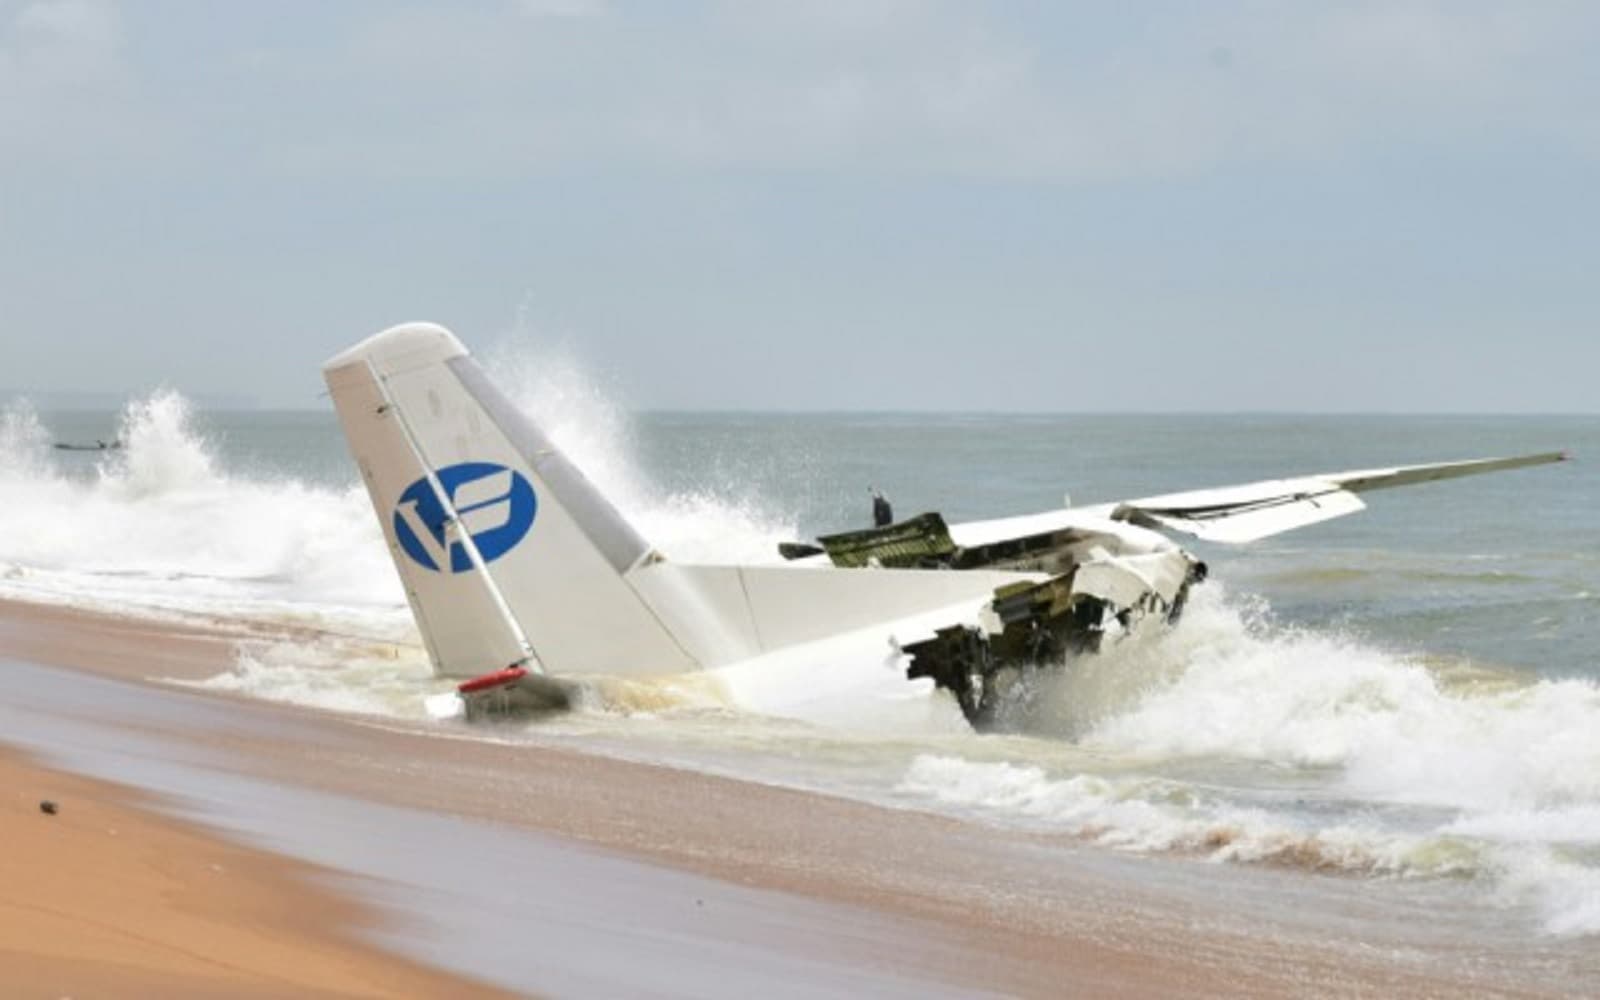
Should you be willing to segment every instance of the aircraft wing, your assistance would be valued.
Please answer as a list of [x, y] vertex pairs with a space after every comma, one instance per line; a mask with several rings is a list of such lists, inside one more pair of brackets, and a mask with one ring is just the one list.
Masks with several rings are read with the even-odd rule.
[[1568, 460], [1564, 451], [1511, 457], [1338, 472], [1142, 498], [1114, 505], [1110, 517], [1149, 528], [1180, 531], [1205, 540], [1228, 543], [1244, 543], [1359, 511], [1366, 507], [1357, 493]]

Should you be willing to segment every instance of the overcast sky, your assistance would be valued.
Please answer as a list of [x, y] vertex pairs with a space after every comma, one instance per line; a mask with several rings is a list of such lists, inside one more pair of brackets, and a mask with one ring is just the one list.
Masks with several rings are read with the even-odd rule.
[[481, 348], [513, 336], [574, 351], [635, 408], [1600, 411], [1600, 4], [1576, 2], [1193, 3], [919, 2], [630, 3], [623, 0], [533, 0], [473, 3], [0, 0], [0, 387], [125, 392], [167, 383], [191, 392], [251, 395], [272, 405], [317, 406], [322, 359], [393, 321], [436, 319]]

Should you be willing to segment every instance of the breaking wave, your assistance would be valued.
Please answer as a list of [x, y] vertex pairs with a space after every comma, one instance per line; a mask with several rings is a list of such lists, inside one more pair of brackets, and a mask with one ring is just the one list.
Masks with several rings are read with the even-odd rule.
[[1093, 760], [1118, 762], [1111, 774], [1045, 766], [1020, 758], [998, 761], [945, 754], [919, 755], [902, 775], [896, 793], [993, 821], [1078, 837], [1121, 849], [1199, 854], [1215, 860], [1282, 864], [1314, 870], [1407, 877], [1467, 876], [1487, 879], [1502, 900], [1534, 904], [1553, 933], [1600, 933], [1600, 687], [1586, 680], [1539, 681], [1477, 667], [1469, 684], [1453, 678], [1453, 666], [1395, 654], [1353, 636], [1277, 627], [1259, 601], [1230, 599], [1220, 586], [1201, 590], [1181, 626], [1160, 640], [1084, 661], [1047, 694], [1078, 713], [1065, 721], [1077, 735], [1076, 746]]
[[1316, 870], [1357, 873], [1447, 875], [1471, 873], [1479, 867], [1482, 850], [1465, 839], [1395, 833], [1375, 825], [1295, 823], [1289, 815], [1262, 808], [1248, 808], [1183, 781], [1151, 777], [1110, 777], [1092, 774], [1052, 777], [1042, 767], [1001, 762], [989, 763], [935, 755], [918, 756], [896, 790], [907, 796], [923, 797], [983, 816], [1023, 822], [1038, 830], [1072, 835], [1121, 850], [1194, 852], [1219, 861], [1271, 862]]
[[1353, 636], [1272, 626], [1241, 611], [1219, 588], [1204, 596], [1166, 645], [1149, 654], [1172, 669], [1151, 675], [1135, 706], [1093, 724], [1082, 743], [1107, 752], [1174, 759], [1220, 757], [1295, 769], [1336, 771], [1338, 788], [1354, 797], [1397, 804], [1483, 810], [1540, 808], [1600, 803], [1600, 688], [1587, 680], [1537, 681], [1500, 671], [1496, 683], [1462, 683], [1442, 673], [1440, 664], [1393, 653]]
[[[92, 455], [56, 452], [46, 420], [23, 399], [0, 409], [0, 498], [8, 515], [0, 521], [0, 595], [276, 634], [293, 640], [300, 660], [280, 649], [267, 663], [242, 658], [233, 682], [239, 690], [309, 694], [313, 686], [293, 681], [296, 670], [320, 677], [341, 662], [361, 660], [363, 642], [387, 643], [418, 657], [422, 651], [379, 527], [352, 464], [344, 482], [315, 481], [260, 464], [240, 463], [184, 396], [166, 388], [131, 400], [116, 419], [117, 448]], [[774, 558], [776, 540], [794, 536], [796, 518], [774, 513], [753, 496], [709, 488], [664, 493], [639, 476], [631, 419], [570, 355], [541, 348], [537, 365], [530, 350], [511, 347], [487, 359], [496, 378], [659, 549], [684, 559], [746, 561]], [[377, 674], [350, 669], [343, 683], [365, 685]]]
[[23, 479], [38, 476], [46, 469], [50, 443], [49, 434], [31, 403], [26, 398], [13, 400], [0, 413], [0, 474], [10, 478]]
[[436, 679], [426, 655], [419, 646], [377, 643], [331, 636], [322, 642], [260, 641], [241, 643], [233, 670], [201, 682], [180, 682], [200, 689], [231, 692], [267, 700], [308, 706], [337, 712], [414, 719], [425, 719], [424, 698], [453, 688], [451, 682]]
[[732, 477], [699, 483], [687, 490], [664, 490], [640, 474], [638, 444], [631, 415], [618, 404], [619, 392], [592, 377], [571, 351], [559, 345], [542, 345], [536, 352], [520, 339], [494, 347], [482, 360], [494, 380], [653, 545], [674, 557], [693, 562], [759, 563], [776, 561], [776, 542], [798, 538], [798, 514], [774, 509], [769, 500], [750, 491], [746, 483]]
[[48, 431], [27, 404], [12, 403], [0, 424], [0, 489], [8, 514], [0, 523], [0, 564], [5, 566], [5, 589], [16, 595], [106, 608], [258, 620], [280, 618], [296, 624], [327, 624], [328, 609], [394, 607], [403, 599], [366, 500], [359, 486], [331, 487], [280, 477], [254, 477], [225, 470], [186, 400], [174, 391], [160, 391], [129, 403], [121, 415], [116, 436], [124, 447], [103, 453], [94, 468], [74, 474], [51, 462]]

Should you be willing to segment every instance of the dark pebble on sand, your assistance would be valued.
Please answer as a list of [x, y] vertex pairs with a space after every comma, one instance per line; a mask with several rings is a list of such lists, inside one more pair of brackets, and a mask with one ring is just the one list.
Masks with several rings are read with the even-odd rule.
[[39, 804], [40, 811], [47, 815], [56, 815], [58, 810], [57, 804], [53, 801], [49, 800], [42, 800]]

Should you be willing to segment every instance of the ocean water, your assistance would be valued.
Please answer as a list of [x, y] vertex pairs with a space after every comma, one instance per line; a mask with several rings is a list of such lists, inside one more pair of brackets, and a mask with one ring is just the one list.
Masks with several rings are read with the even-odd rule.
[[[489, 370], [662, 551], [685, 561], [775, 561], [775, 542], [868, 523], [868, 486], [887, 492], [900, 515], [935, 509], [958, 521], [1092, 502], [1311, 472], [1569, 448], [1575, 463], [1372, 494], [1366, 513], [1242, 547], [1190, 544], [1214, 570], [1180, 625], [1158, 638], [1077, 662], [1044, 692], [1050, 709], [1026, 735], [976, 736], [943, 694], [870, 676], [850, 712], [810, 706], [799, 681], [688, 676], [647, 683], [593, 681], [574, 712], [482, 730], [426, 718], [422, 699], [451, 686], [432, 678], [374, 518], [330, 412], [198, 413], [172, 392], [133, 399], [122, 413], [41, 413], [14, 401], [0, 416], [0, 595], [229, 626], [241, 635], [237, 665], [205, 686], [436, 728], [448, 737], [547, 741], [944, 813], [1112, 849], [1305, 869], [1308, 878], [1365, 878], [1378, 885], [1451, 884], [1493, 918], [1551, 938], [1600, 934], [1600, 472], [1600, 418], [1447, 416], [812, 414], [631, 414], [570, 363], [544, 368], [516, 356], [493, 359]], [[114, 452], [61, 452], [54, 441], [123, 440]]]

